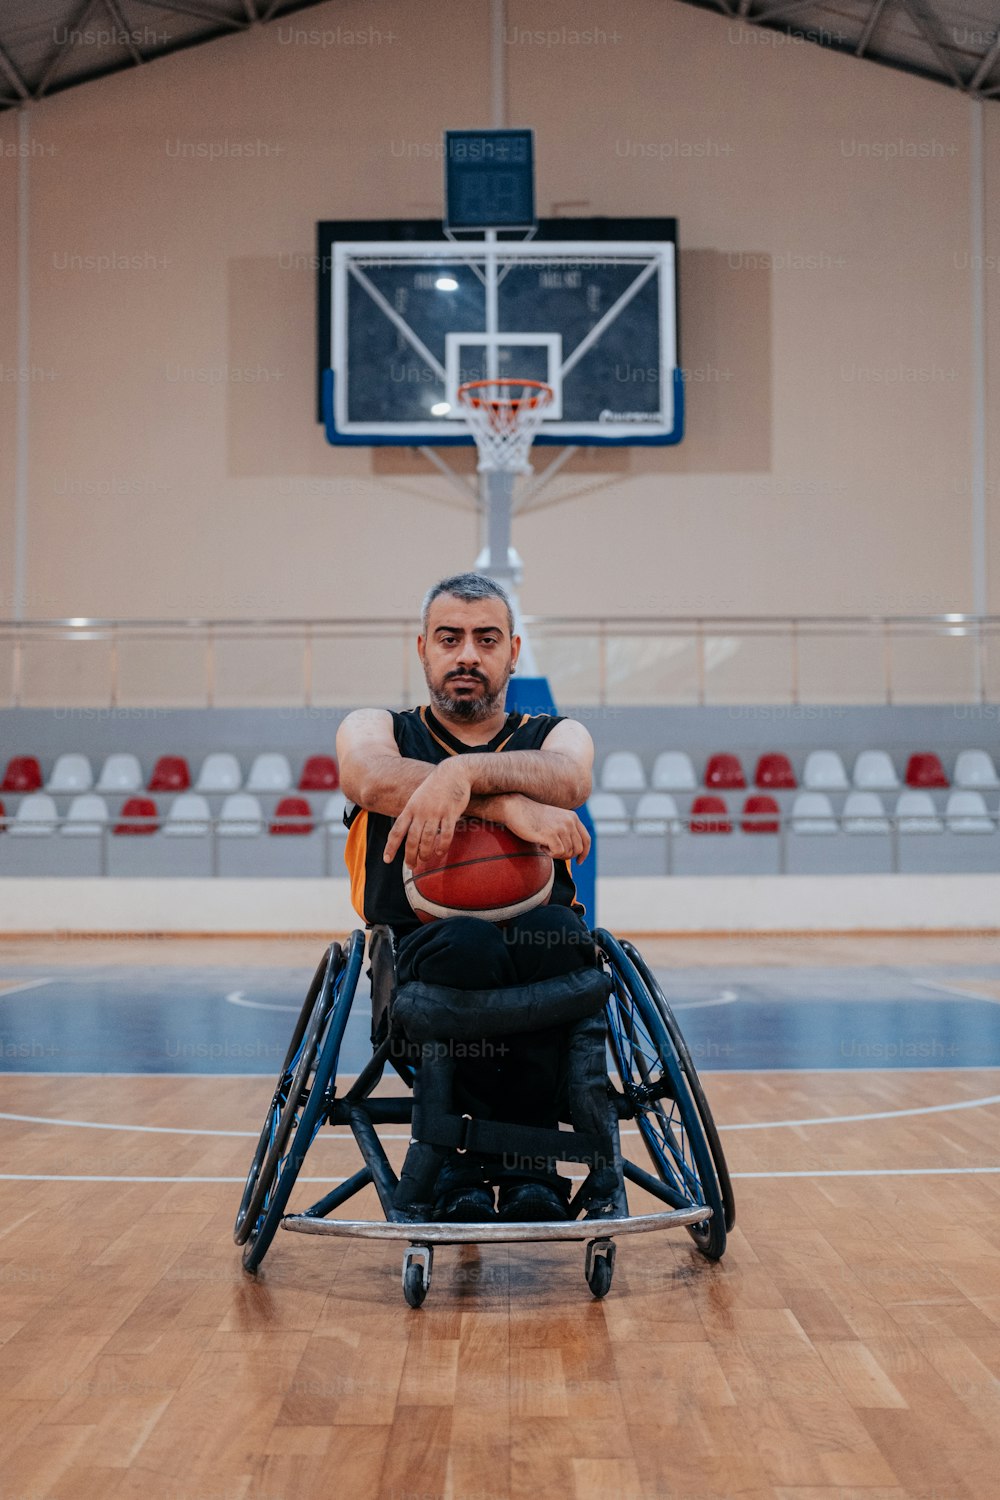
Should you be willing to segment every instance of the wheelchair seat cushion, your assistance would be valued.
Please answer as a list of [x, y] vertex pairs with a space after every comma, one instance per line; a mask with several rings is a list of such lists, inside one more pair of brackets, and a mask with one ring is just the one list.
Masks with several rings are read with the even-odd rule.
[[485, 990], [468, 990], [428, 984], [415, 980], [402, 985], [397, 991], [392, 1006], [392, 1027], [414, 1042], [452, 1040], [461, 1041], [536, 1031], [594, 1016], [602, 1010], [611, 993], [612, 979], [601, 969], [589, 968], [530, 984]]

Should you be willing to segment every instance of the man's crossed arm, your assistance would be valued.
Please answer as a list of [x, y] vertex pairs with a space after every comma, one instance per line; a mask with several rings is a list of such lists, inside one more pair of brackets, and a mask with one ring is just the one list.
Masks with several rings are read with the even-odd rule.
[[555, 858], [585, 859], [590, 843], [589, 834], [572, 810], [584, 802], [590, 794], [594, 748], [589, 733], [577, 722], [566, 719], [550, 732], [541, 750], [455, 755], [435, 766], [400, 756], [393, 736], [391, 716], [385, 710], [358, 710], [342, 722], [336, 738], [341, 784], [347, 798], [365, 808], [396, 818], [386, 846], [385, 861], [390, 862], [405, 839], [405, 859], [411, 866], [418, 857], [444, 856], [460, 816], [477, 816], [504, 824], [519, 836], [540, 844]]

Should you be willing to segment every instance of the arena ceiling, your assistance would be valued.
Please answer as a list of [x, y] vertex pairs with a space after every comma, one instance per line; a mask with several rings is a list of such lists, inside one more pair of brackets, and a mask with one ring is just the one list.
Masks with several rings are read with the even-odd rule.
[[[0, 110], [12, 108], [108, 74], [153, 63], [160, 56], [275, 21], [319, 4], [324, 0], [4, 0], [0, 8]], [[1000, 0], [680, 0], [760, 28], [797, 43], [820, 46], [925, 77], [984, 100], [1000, 97]], [[545, 28], [544, 10], [537, 23]]]

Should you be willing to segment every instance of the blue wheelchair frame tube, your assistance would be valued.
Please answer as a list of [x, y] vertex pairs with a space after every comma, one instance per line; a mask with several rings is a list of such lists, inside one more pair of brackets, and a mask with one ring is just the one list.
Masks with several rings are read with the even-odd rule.
[[[507, 712], [558, 714], [558, 711], [547, 677], [514, 677], [509, 680], [506, 697]], [[576, 887], [578, 899], [585, 907], [587, 924], [593, 929], [597, 924], [596, 891], [597, 861], [597, 835], [588, 809], [585, 803], [576, 812], [591, 836], [591, 848], [583, 865], [572, 865], [572, 874]]]

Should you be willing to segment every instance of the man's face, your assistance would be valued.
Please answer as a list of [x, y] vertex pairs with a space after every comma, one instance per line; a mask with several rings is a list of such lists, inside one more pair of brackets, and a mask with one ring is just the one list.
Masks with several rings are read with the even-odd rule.
[[510, 637], [506, 608], [501, 600], [494, 598], [466, 601], [440, 594], [430, 605], [426, 636], [418, 637], [417, 646], [434, 709], [452, 718], [474, 723], [489, 718], [502, 707], [505, 691], [520, 649], [520, 637]]

